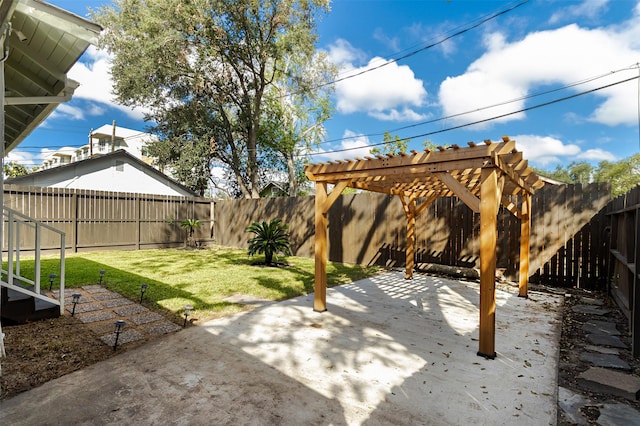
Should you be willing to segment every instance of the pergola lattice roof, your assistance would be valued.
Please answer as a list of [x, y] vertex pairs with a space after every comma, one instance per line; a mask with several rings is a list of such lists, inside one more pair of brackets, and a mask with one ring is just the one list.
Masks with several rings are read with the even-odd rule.
[[498, 168], [507, 178], [502, 191], [503, 195], [515, 195], [525, 192], [531, 194], [543, 185], [516, 147], [515, 142], [505, 136], [502, 143], [494, 143], [488, 140], [479, 145], [469, 141], [469, 148], [460, 148], [457, 144], [447, 149], [441, 147], [437, 150], [414, 151], [410, 154], [388, 155], [351, 160], [339, 160], [331, 162], [308, 165], [304, 171], [311, 181], [335, 184], [349, 182], [346, 186], [394, 195], [400, 195], [421, 197], [444, 196], [459, 196], [466, 193], [476, 196], [480, 195], [481, 170], [485, 168]]
[[[354, 188], [400, 196], [407, 218], [406, 279], [413, 276], [416, 217], [425, 211], [428, 206], [440, 196], [457, 196], [475, 212], [480, 213], [480, 339], [478, 355], [495, 358], [495, 285], [497, 225], [497, 215], [500, 203], [521, 220], [520, 257], [520, 296], [527, 296], [531, 202], [531, 195], [544, 184], [528, 165], [521, 152], [517, 151], [515, 142], [505, 136], [497, 143], [487, 140], [480, 144], [469, 142], [465, 149], [455, 144], [449, 148], [391, 155], [381, 155], [352, 160], [343, 160], [307, 165], [304, 170], [308, 178], [316, 183], [315, 213], [316, 219], [315, 261], [316, 265], [315, 278], [314, 310], [326, 311], [326, 251], [327, 211], [346, 187]], [[510, 200], [504, 195], [515, 195]], [[335, 185], [330, 193], [329, 184]]]

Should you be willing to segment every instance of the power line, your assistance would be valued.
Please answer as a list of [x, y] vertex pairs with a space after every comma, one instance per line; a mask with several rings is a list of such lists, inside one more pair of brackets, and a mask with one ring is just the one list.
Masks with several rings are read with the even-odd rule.
[[[335, 79], [335, 80], [317, 85], [312, 87], [311, 90], [317, 89], [336, 84], [343, 81], [354, 78], [390, 65], [442, 44], [451, 39], [457, 37], [483, 25], [488, 22], [514, 10], [526, 4], [530, 0], [525, 0], [512, 6], [485, 17], [474, 24], [468, 26], [448, 36], [444, 37], [437, 41], [390, 60], [382, 63], [374, 67], [368, 68], [359, 72]], [[301, 93], [300, 91], [295, 91], [293, 92], [282, 95], [282, 97], [286, 97], [295, 95]]]
[[365, 137], [372, 137], [381, 136], [386, 132], [395, 132], [451, 119], [474, 113], [520, 101], [529, 99], [557, 92], [595, 81], [602, 78], [609, 77], [617, 73], [630, 70], [635, 68], [639, 68], [639, 65], [635, 64], [630, 66], [605, 73], [597, 76], [589, 77], [579, 81], [573, 82], [561, 87], [531, 94], [509, 100], [463, 112], [453, 114], [404, 126], [386, 130], [384, 132], [364, 133], [346, 137], [333, 139], [321, 142], [317, 145], [322, 145]]
[[[422, 137], [442, 133], [491, 121], [520, 113], [536, 109], [578, 97], [587, 94], [591, 93], [637, 79], [640, 79], [640, 75], [629, 78], [588, 90], [560, 98], [507, 113], [480, 120], [430, 132], [420, 134], [407, 137], [405, 139]], [[309, 153], [308, 156], [323, 155], [350, 151], [365, 148], [370, 148], [384, 145], [385, 141], [378, 143], [356, 147], [322, 152]]]
[[[588, 94], [634, 80], [639, 80], [639, 105], [638, 109], [639, 113], [639, 131], [640, 129], [640, 67], [638, 67], [639, 71], [639, 75], [571, 95], [503, 114], [443, 129], [406, 137], [405, 139], [417, 138], [442, 133], [483, 123], [547, 106], [575, 98], [583, 95]], [[350, 151], [365, 148], [371, 148], [384, 145], [385, 142], [378, 143], [343, 149], [320, 152], [314, 152], [306, 154], [306, 156], [324, 155]], [[564, 88], [571, 87], [601, 78], [606, 75], [587, 79], [577, 83], [566, 86]], [[509, 101], [493, 105], [497, 107], [514, 101]], [[562, 89], [562, 88], [540, 93], [542, 94], [551, 93]], [[475, 110], [471, 112], [479, 111], [493, 107], [491, 106]], [[453, 115], [448, 117], [459, 116], [470, 112]], [[524, 99], [539, 95], [541, 94], [537, 94], [522, 98]], [[622, 69], [613, 72], [607, 75], [624, 70]], [[28, 163], [23, 163], [13, 160], [20, 164], [30, 164]], [[429, 121], [434, 122], [445, 118], [434, 120]], [[414, 127], [414, 125], [410, 126], [405, 126], [405, 128]], [[301, 158], [304, 156], [298, 155], [297, 157]], [[341, 140], [346, 140], [351, 138], [345, 138]], [[633, 68], [629, 67], [627, 70]]]

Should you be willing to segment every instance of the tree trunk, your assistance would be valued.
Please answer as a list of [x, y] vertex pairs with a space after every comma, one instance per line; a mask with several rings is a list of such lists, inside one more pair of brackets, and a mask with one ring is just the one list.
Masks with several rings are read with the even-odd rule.
[[289, 187], [288, 192], [289, 196], [294, 197], [298, 195], [299, 185], [294, 161], [293, 156], [286, 155], [286, 160], [288, 173]]

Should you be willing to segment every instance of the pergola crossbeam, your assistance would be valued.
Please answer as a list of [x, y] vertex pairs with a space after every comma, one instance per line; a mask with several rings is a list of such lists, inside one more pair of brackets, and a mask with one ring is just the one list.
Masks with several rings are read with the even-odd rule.
[[480, 200], [473, 194], [463, 185], [461, 183], [448, 173], [437, 173], [436, 176], [439, 179], [465, 203], [470, 209], [476, 213], [480, 213]]

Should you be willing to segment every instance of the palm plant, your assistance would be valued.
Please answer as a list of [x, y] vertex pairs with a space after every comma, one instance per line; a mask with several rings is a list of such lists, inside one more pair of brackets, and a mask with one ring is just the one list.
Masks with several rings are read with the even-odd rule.
[[250, 256], [257, 254], [265, 253], [265, 264], [269, 265], [272, 264], [274, 255], [281, 253], [287, 256], [291, 254], [288, 230], [288, 225], [282, 224], [280, 219], [274, 219], [269, 222], [264, 221], [260, 222], [254, 222], [245, 229], [247, 232], [251, 232], [256, 235], [248, 241], [249, 245], [248, 252]]
[[201, 226], [201, 221], [197, 219], [185, 219], [180, 223], [180, 227], [187, 231], [187, 236], [186, 245], [189, 247], [195, 247], [196, 245], [195, 239], [193, 237], [195, 230]]

